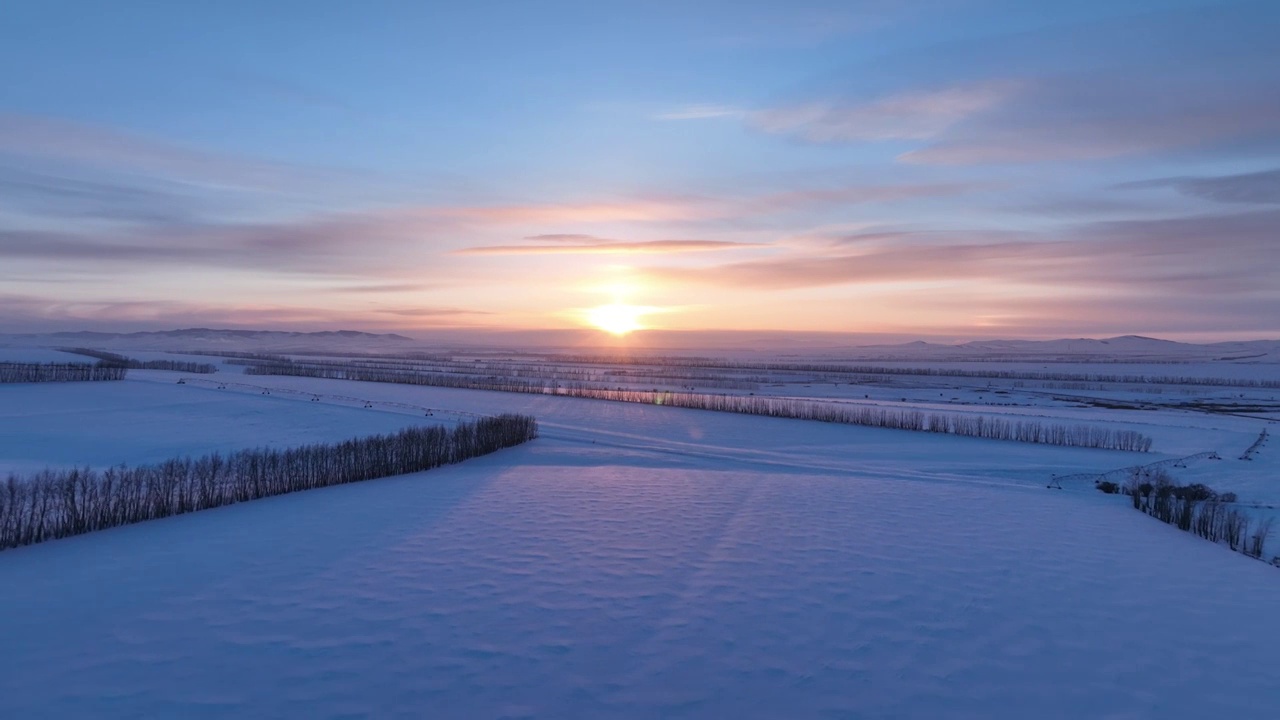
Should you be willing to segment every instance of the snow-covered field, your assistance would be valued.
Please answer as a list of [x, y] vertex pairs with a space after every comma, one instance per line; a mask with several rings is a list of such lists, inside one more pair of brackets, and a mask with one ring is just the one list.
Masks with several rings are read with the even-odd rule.
[[89, 363], [94, 361], [85, 357], [48, 348], [0, 347], [0, 362], [37, 363], [61, 363], [82, 362]]
[[48, 467], [134, 465], [159, 462], [169, 458], [258, 447], [287, 447], [395, 431], [411, 425], [434, 424], [439, 419], [423, 417], [421, 413], [373, 411], [348, 403], [310, 402], [308, 396], [265, 396], [205, 386], [176, 385], [177, 374], [158, 371], [131, 371], [129, 380], [115, 382], [0, 385], [0, 479], [8, 472], [32, 472]]
[[[1193, 411], [1108, 409], [1049, 402], [1028, 408], [974, 403], [967, 411], [1130, 425], [1156, 438], [1156, 454], [1075, 449], [572, 398], [273, 376], [212, 377], [178, 386], [176, 373], [133, 371], [126, 382], [0, 386], [0, 469], [147, 461], [239, 447], [330, 441], [473, 413], [524, 412], [539, 417], [543, 437], [528, 445], [432, 472], [290, 495], [0, 553], [0, 717], [759, 718], [1140, 718], [1269, 717], [1280, 704], [1272, 659], [1280, 623], [1268, 600], [1280, 589], [1280, 571], [1146, 517], [1083, 481], [1047, 491], [1052, 475], [1091, 474], [1217, 448], [1224, 458], [1173, 471], [1223, 490], [1280, 501], [1279, 448], [1265, 446], [1251, 462], [1237, 459], [1267, 421]], [[906, 405], [928, 403], [924, 389]]]

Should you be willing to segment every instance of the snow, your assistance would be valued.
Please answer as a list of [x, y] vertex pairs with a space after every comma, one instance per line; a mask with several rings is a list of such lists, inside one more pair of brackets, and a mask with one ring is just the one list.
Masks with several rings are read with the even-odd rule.
[[530, 446], [431, 473], [304, 493], [0, 553], [5, 592], [0, 598], [0, 696], [8, 717], [120, 717], [640, 718], [913, 717], [1009, 718], [1266, 716], [1280, 701], [1270, 661], [1280, 621], [1265, 602], [1280, 582], [1276, 571], [1125, 509], [1085, 496], [957, 483], [930, 484], [783, 468], [714, 470], [719, 462], [632, 453], [606, 463], [578, 442], [541, 440]]
[[164, 360], [214, 365], [219, 373], [231, 372], [236, 373], [242, 373], [243, 366], [226, 364], [223, 358], [218, 356], [161, 351], [133, 350], [120, 351], [120, 353], [128, 357], [142, 361], [164, 361]]
[[1171, 362], [1238, 359], [1259, 360], [1274, 363], [1280, 360], [1280, 341], [1264, 341], [1226, 342], [1202, 344], [1182, 343], [1131, 335], [1104, 339], [1077, 338], [1041, 341], [1013, 340], [978, 341], [954, 345], [919, 342], [896, 345], [867, 346], [844, 349], [838, 354], [849, 357], [929, 360], [933, 362], [971, 358], [979, 360], [1046, 360], [1113, 361], [1119, 359], [1142, 361]]
[[374, 402], [401, 402], [487, 414], [518, 412], [537, 416], [545, 437], [596, 444], [612, 453], [637, 449], [681, 456], [694, 455], [729, 463], [778, 464], [844, 471], [852, 467], [894, 478], [912, 474], [918, 467], [934, 477], [955, 476], [971, 480], [1016, 479], [1042, 487], [1053, 473], [1102, 471], [1158, 459], [1147, 454], [1074, 448], [1063, 448], [849, 426], [564, 397], [279, 376], [251, 376], [240, 382], [245, 389], [260, 387], [306, 393], [317, 391], [367, 399]]
[[[246, 717], [511, 718], [1138, 718], [1269, 717], [1280, 702], [1272, 661], [1280, 620], [1267, 601], [1280, 589], [1280, 571], [1149, 518], [1084, 483], [1046, 491], [1052, 475], [1095, 473], [1217, 448], [1224, 458], [1173, 471], [1179, 479], [1279, 500], [1276, 449], [1265, 446], [1251, 462], [1236, 459], [1265, 423], [1259, 420], [1186, 411], [974, 405], [971, 411], [1130, 426], [1157, 437], [1158, 454], [1045, 446], [560, 397], [269, 376], [206, 377], [180, 386], [171, 372], [134, 371], [125, 382], [0, 386], [0, 469], [147, 462], [217, 449], [330, 441], [475, 413], [526, 412], [539, 417], [543, 437], [527, 445], [432, 472], [284, 496], [0, 552], [0, 718]], [[908, 404], [933, 402], [922, 389]]]
[[63, 352], [49, 348], [19, 347], [0, 347], [0, 362], [33, 363], [92, 363], [97, 361], [86, 357]]
[[112, 382], [0, 385], [0, 476], [8, 472], [33, 472], [47, 467], [135, 465], [162, 461], [169, 458], [266, 446], [294, 446], [320, 442], [335, 442], [354, 437], [395, 431], [411, 425], [434, 424], [439, 419], [400, 413], [378, 412], [335, 404], [176, 385], [174, 373], [162, 371], [130, 371], [131, 380]]
[[[849, 362], [850, 366], [900, 369], [927, 369], [941, 372], [982, 373], [1010, 372], [1015, 373], [1052, 373], [1078, 375], [1154, 377], [1176, 377], [1245, 380], [1280, 380], [1280, 366], [1274, 360], [1260, 362], [1256, 360], [1229, 362], [1188, 361], [1172, 362], [1076, 362], [1022, 361], [1018, 362], [966, 361], [930, 362], [903, 360], [886, 360], [882, 362]], [[985, 383], [986, 378], [952, 378]]]

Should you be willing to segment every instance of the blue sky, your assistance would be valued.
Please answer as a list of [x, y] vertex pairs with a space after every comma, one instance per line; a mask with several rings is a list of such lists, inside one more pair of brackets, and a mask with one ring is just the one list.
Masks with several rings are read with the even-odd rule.
[[564, 3], [104, 3], [12, 0], [0, 17], [0, 331], [157, 328], [184, 325], [392, 330], [423, 334], [436, 328], [525, 329], [581, 327], [600, 305], [630, 305], [648, 327], [682, 330], [798, 330], [959, 337], [1149, 334], [1196, 339], [1280, 337], [1280, 49], [1280, 3], [1151, 1], [1044, 3], [962, 0], [844, 2]]

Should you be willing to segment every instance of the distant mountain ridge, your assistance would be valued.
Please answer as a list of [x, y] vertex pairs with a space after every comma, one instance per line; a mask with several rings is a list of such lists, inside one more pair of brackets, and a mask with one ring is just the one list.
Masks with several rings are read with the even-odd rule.
[[45, 335], [34, 335], [30, 337], [66, 337], [141, 338], [162, 336], [176, 339], [192, 337], [206, 338], [211, 337], [265, 338], [285, 337], [294, 338], [302, 337], [321, 338], [335, 337], [369, 339], [390, 339], [413, 342], [412, 338], [395, 334], [376, 334], [352, 330], [303, 332], [264, 330], [247, 330], [200, 328], [188, 328], [164, 331], [145, 331], [129, 333], [105, 333], [89, 331], [59, 332], [49, 333]]
[[747, 358], [753, 357], [960, 362], [966, 361], [1079, 362], [1103, 361], [1160, 362], [1224, 361], [1280, 363], [1280, 340], [1237, 341], [1196, 344], [1135, 335], [1099, 338], [977, 340], [959, 343], [918, 340], [895, 343], [892, 337], [856, 334], [750, 331], [645, 331], [620, 339], [587, 329], [535, 331], [424, 331], [424, 337], [414, 338], [392, 333], [380, 334], [349, 330], [307, 332], [203, 328], [186, 328], [173, 330], [115, 333], [91, 331], [13, 334], [0, 334], [0, 346], [85, 346], [99, 349], [228, 352], [322, 352], [349, 353], [538, 349], [578, 353], [586, 351], [615, 352], [620, 348], [640, 353], [695, 353]]
[[412, 338], [396, 334], [378, 334], [349, 330], [306, 332], [201, 328], [187, 328], [174, 330], [113, 333], [86, 331], [68, 331], [38, 334], [0, 335], [0, 344], [36, 344], [45, 346], [66, 345], [84, 345], [102, 348], [128, 348], [142, 350], [300, 351], [310, 350], [331, 351], [337, 350], [368, 351], [402, 349], [414, 346], [418, 342]]
[[893, 345], [865, 346], [853, 349], [854, 354], [869, 357], [908, 359], [963, 360], [1021, 359], [1086, 361], [1091, 358], [1161, 361], [1217, 360], [1255, 360], [1261, 362], [1280, 362], [1280, 340], [1235, 341], [1200, 344], [1187, 343], [1135, 335], [1127, 335], [1101, 339], [1083, 338], [1048, 340], [987, 340], [953, 344], [915, 342]]

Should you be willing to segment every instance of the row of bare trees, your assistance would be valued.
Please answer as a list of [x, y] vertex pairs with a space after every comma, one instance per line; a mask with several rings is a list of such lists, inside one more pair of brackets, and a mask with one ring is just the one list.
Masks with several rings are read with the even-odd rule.
[[246, 364], [255, 360], [316, 365], [377, 365], [389, 370], [452, 373], [582, 381], [606, 375], [620, 377], [631, 376], [642, 382], [650, 378], [699, 379], [699, 385], [729, 389], [750, 389], [729, 384], [762, 383], [789, 378], [793, 381], [814, 382], [854, 382], [868, 377], [885, 383], [895, 376], [1030, 381], [1080, 384], [1077, 389], [1115, 383], [1150, 387], [1166, 385], [1280, 388], [1280, 380], [1189, 376], [1050, 371], [1015, 369], [935, 367], [838, 363], [765, 362], [693, 357], [626, 357], [579, 355], [553, 355], [536, 358], [504, 359], [390, 355], [386, 356], [313, 358], [300, 360], [284, 357], [240, 353], [240, 362]]
[[271, 364], [358, 369], [368, 375], [378, 372], [429, 373], [491, 379], [523, 379], [535, 384], [551, 385], [563, 383], [594, 384], [601, 387], [624, 385], [648, 387], [697, 387], [727, 390], [756, 390], [761, 383], [770, 381], [768, 377], [734, 378], [718, 372], [660, 368], [637, 370], [618, 368], [582, 368], [550, 364], [497, 361], [479, 361], [383, 359], [373, 358], [288, 360], [267, 362], [253, 359], [233, 358], [226, 360], [227, 364], [254, 366]]
[[1257, 520], [1237, 506], [1235, 494], [1219, 494], [1203, 484], [1177, 485], [1166, 471], [1147, 472], [1139, 470], [1134, 472], [1125, 482], [1121, 492], [1130, 496], [1134, 508], [1185, 531], [1193, 533], [1216, 543], [1225, 543], [1233, 550], [1261, 560], [1274, 520], [1269, 517]]
[[10, 474], [0, 489], [0, 550], [73, 535], [297, 491], [422, 471], [515, 446], [538, 436], [538, 426], [533, 416], [502, 414], [447, 428], [440, 426], [411, 428], [392, 434], [286, 449], [263, 448], [200, 457], [171, 459], [160, 464], [130, 468], [47, 470], [25, 478]]
[[247, 366], [243, 373], [247, 375], [279, 375], [401, 384], [508, 392], [541, 394], [554, 388], [540, 381], [502, 376], [481, 376], [447, 373], [434, 373], [374, 368], [348, 364], [330, 365], [291, 363], [270, 363]]
[[482, 378], [430, 373], [418, 373], [351, 366], [311, 366], [294, 363], [251, 366], [246, 368], [246, 375], [284, 375], [538, 394], [547, 394], [601, 400], [671, 406], [675, 407], [948, 434], [961, 436], [1066, 446], [1145, 452], [1151, 450], [1152, 438], [1132, 430], [1115, 430], [1082, 424], [1066, 425], [965, 414], [927, 413], [915, 410], [747, 395], [614, 389], [572, 383], [554, 386], [517, 378]]
[[[282, 362], [287, 363], [293, 361], [291, 357], [277, 354], [233, 351], [190, 350], [186, 350], [181, 353], [187, 355], [207, 356], [226, 359], [231, 358], [254, 361], [267, 362]], [[245, 364], [243, 363], [227, 363], [231, 364]]]
[[0, 362], [0, 384], [19, 383], [104, 381], [124, 380], [127, 373], [127, 368], [84, 363], [32, 363]]
[[928, 413], [917, 410], [757, 396], [707, 394], [701, 393], [600, 390], [577, 392], [570, 390], [555, 393], [580, 397], [787, 418], [955, 435], [959, 436], [1065, 446], [1147, 452], [1151, 449], [1152, 439], [1133, 430], [1116, 430], [1082, 424], [1068, 425], [967, 414]]
[[672, 366], [681, 367], [792, 373], [818, 373], [826, 375], [889, 375], [1059, 381], [1076, 382], [1244, 387], [1280, 388], [1280, 380], [1164, 375], [1145, 375], [1017, 370], [972, 369], [962, 368], [845, 364], [847, 363], [799, 363], [743, 361], [689, 357], [636, 357], [614, 356], [565, 355], [552, 357], [547, 360], [582, 364]]
[[104, 366], [119, 367], [134, 369], [176, 371], [197, 374], [211, 374], [217, 371], [216, 365], [209, 363], [199, 363], [190, 361], [168, 360], [151, 360], [145, 361], [106, 351], [84, 348], [58, 348], [60, 351], [95, 358]]

